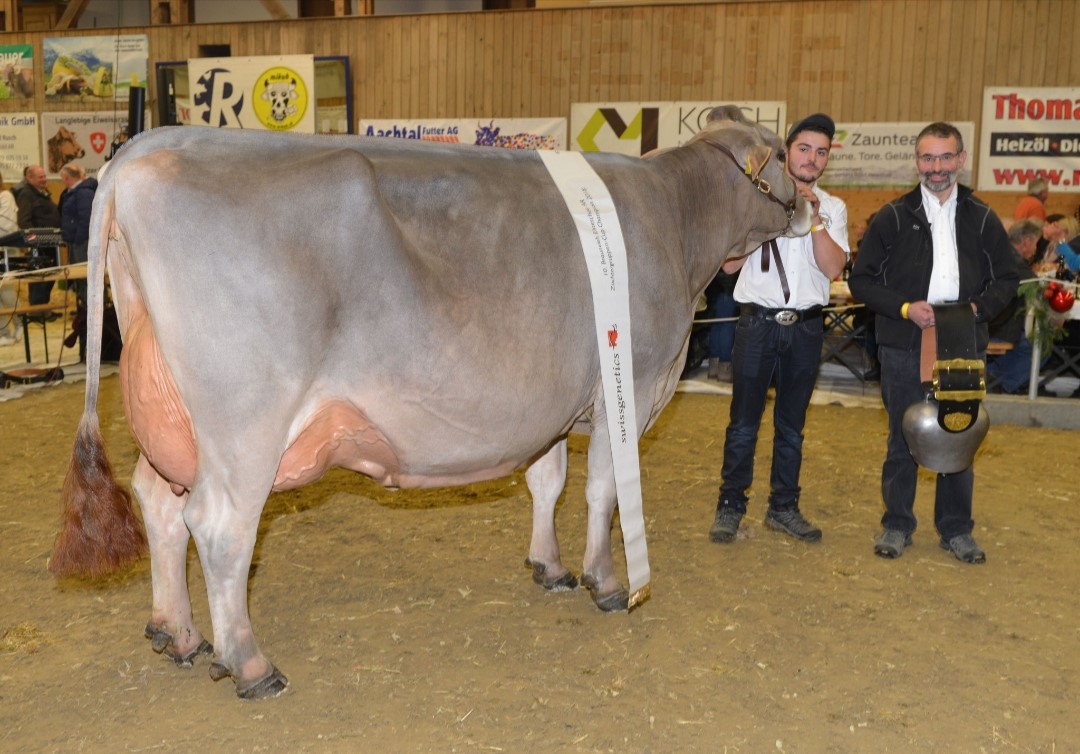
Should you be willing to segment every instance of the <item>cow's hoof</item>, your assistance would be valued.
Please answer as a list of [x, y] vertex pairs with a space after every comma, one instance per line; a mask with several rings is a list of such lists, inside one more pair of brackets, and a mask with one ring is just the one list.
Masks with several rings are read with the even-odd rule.
[[204, 639], [190, 652], [184, 655], [180, 655], [168, 649], [173, 641], [173, 636], [162, 628], [156, 627], [148, 623], [144, 630], [145, 637], [151, 640], [152, 649], [157, 653], [165, 653], [178, 667], [186, 669], [192, 668], [195, 660], [199, 655], [210, 655], [214, 652], [212, 645]]
[[242, 690], [238, 687], [237, 692], [238, 697], [245, 700], [257, 700], [275, 698], [286, 691], [288, 684], [288, 679], [273, 666], [271, 666], [271, 671], [269, 675], [246, 689]]
[[213, 655], [213, 647], [207, 640], [202, 640], [196, 648], [184, 656], [175, 655], [170, 653], [169, 655], [178, 667], [188, 669], [193, 667], [195, 659], [200, 655]]
[[627, 590], [622, 588], [607, 594], [600, 593], [600, 584], [594, 578], [585, 574], [581, 578], [582, 585], [589, 589], [594, 603], [600, 610], [605, 612], [628, 611], [629, 607], [629, 594]]
[[547, 567], [543, 563], [531, 561], [531, 559], [526, 559], [525, 565], [532, 568], [532, 577], [534, 582], [550, 592], [560, 592], [577, 590], [578, 584], [578, 580], [572, 572], [568, 571], [554, 579], [547, 577], [546, 572]]
[[[273, 698], [284, 693], [288, 685], [288, 680], [275, 666], [271, 665], [269, 675], [247, 687], [241, 688], [238, 684], [236, 692], [238, 697], [245, 700], [257, 700]], [[231, 671], [222, 663], [216, 660], [210, 664], [209, 672], [212, 680], [217, 681], [232, 675]]]

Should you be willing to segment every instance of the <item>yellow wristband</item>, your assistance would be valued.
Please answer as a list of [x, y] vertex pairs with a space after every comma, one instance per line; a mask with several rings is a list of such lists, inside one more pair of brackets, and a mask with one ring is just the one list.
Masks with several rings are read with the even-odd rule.
[[818, 225], [814, 225], [810, 227], [810, 232], [812, 233], [821, 231], [826, 229], [826, 224], [820, 224]]
[[902, 304], [900, 311], [901, 317], [906, 320], [909, 319], [908, 311], [910, 304], [906, 302]]

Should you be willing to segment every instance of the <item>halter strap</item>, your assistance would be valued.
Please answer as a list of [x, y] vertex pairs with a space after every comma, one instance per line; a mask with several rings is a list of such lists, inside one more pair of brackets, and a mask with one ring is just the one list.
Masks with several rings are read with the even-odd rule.
[[736, 166], [743, 172], [756, 188], [760, 192], [776, 203], [784, 207], [789, 221], [793, 218], [796, 207], [797, 195], [792, 197], [790, 201], [784, 202], [773, 193], [771, 186], [766, 180], [752, 174], [748, 163], [745, 170], [733, 153], [724, 145], [705, 140], [705, 143], [729, 157]]

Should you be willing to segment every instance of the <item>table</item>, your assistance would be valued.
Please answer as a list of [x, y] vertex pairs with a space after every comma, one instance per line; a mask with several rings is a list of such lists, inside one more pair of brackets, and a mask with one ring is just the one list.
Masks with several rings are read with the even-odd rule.
[[865, 382], [868, 373], [874, 365], [874, 360], [867, 351], [865, 346], [868, 333], [867, 323], [873, 321], [863, 316], [865, 307], [861, 304], [831, 304], [823, 310], [824, 328], [824, 342], [820, 362], [825, 363], [831, 361], [842, 365], [861, 381]]
[[[51, 315], [66, 313], [67, 305], [66, 301], [63, 305], [46, 304], [30, 305], [17, 305], [12, 308], [0, 309], [0, 316], [5, 318], [17, 316], [21, 319], [26, 360], [28, 364], [32, 362], [29, 331], [29, 325], [33, 323], [42, 325], [45, 361], [49, 362], [47, 331], [47, 323]], [[87, 278], [87, 263], [80, 263], [41, 270], [5, 274], [0, 281], [0, 286], [8, 286], [14, 284], [79, 280]]]

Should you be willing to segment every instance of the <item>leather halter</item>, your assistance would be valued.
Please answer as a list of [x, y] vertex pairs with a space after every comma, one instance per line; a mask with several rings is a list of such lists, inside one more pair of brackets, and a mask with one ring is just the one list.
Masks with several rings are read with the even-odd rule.
[[735, 165], [740, 168], [753, 184], [757, 190], [785, 209], [789, 222], [793, 218], [796, 208], [797, 194], [788, 202], [784, 202], [773, 193], [771, 186], [767, 181], [752, 174], [749, 161], [744, 169], [733, 153], [724, 145], [705, 140], [706, 144], [716, 149], [730, 158]]
[[[770, 257], [775, 259], [785, 303], [790, 300], [790, 290], [786, 274], [775, 239], [771, 239], [764, 244], [762, 252], [761, 268], [763, 272], [768, 272], [770, 268]], [[759, 191], [771, 200], [785, 208], [789, 224], [793, 217], [796, 208], [797, 194], [788, 202], [783, 202], [772, 192], [771, 185], [765, 180], [753, 174], [748, 159], [746, 167], [742, 171]], [[737, 158], [726, 146], [706, 140], [706, 143], [729, 157], [736, 166], [742, 168]]]

